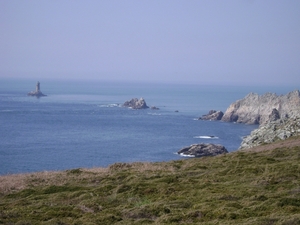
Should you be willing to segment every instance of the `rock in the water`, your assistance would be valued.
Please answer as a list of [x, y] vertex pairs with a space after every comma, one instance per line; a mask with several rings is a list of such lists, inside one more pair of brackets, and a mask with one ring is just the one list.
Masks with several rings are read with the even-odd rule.
[[215, 121], [217, 120], [221, 120], [224, 114], [222, 111], [210, 110], [209, 113], [200, 117], [199, 120], [211, 120]]
[[273, 93], [269, 93], [262, 95], [260, 95], [253, 93], [248, 94], [246, 97], [231, 104], [222, 117], [222, 121], [231, 122], [243, 123], [250, 124], [265, 124], [271, 121], [282, 119], [295, 116], [300, 115], [300, 92], [297, 90], [284, 95], [279, 96]]
[[151, 106], [151, 109], [154, 110], [159, 110], [159, 108], [155, 106]]
[[124, 107], [128, 107], [134, 109], [144, 109], [149, 108], [146, 103], [144, 99], [143, 98], [137, 99], [139, 98], [134, 98], [129, 101], [126, 101], [123, 105]]
[[284, 140], [292, 136], [296, 136], [300, 135], [300, 117], [291, 117], [293, 118], [289, 118], [281, 119], [262, 125], [257, 129], [253, 131], [252, 131], [250, 135], [245, 137], [242, 142], [240, 148], [241, 149], [245, 149], [257, 146], [268, 143], [270, 143], [274, 142], [278, 140]]
[[183, 148], [177, 152], [179, 154], [184, 156], [195, 157], [211, 156], [215, 156], [221, 154], [228, 153], [227, 149], [224, 146], [216, 144], [211, 144], [202, 143], [198, 144], [194, 144], [188, 147]]

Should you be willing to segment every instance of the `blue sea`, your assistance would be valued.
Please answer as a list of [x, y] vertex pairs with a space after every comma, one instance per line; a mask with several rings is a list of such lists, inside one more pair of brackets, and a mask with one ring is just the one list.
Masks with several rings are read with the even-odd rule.
[[[250, 92], [264, 93], [269, 91], [284, 94], [293, 90], [285, 88], [248, 87], [234, 86], [223, 86], [143, 83], [86, 81], [49, 80], [40, 80], [42, 92], [48, 96], [39, 98], [27, 96], [28, 92], [34, 90], [37, 81], [29, 80], [22, 80], [2, 79], [0, 85], [0, 174], [7, 174], [63, 170], [78, 168], [106, 167], [117, 162], [155, 162], [175, 160], [183, 158], [175, 153], [182, 148], [197, 143], [212, 143], [224, 145], [229, 152], [237, 150], [244, 136], [248, 134], [258, 126], [214, 121], [202, 121], [196, 119], [212, 109], [225, 111], [232, 102], [242, 98]], [[128, 100], [141, 97], [145, 99], [148, 106], [157, 106], [159, 110], [146, 109], [142, 110], [135, 110], [122, 107], [123, 103]]]

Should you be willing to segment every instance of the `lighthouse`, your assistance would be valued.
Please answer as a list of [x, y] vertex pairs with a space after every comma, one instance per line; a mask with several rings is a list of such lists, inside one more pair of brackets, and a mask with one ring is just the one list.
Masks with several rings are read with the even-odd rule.
[[36, 93], [40, 92], [40, 82], [38, 81], [36, 85]]
[[40, 90], [40, 82], [38, 81], [36, 85], [36, 90], [34, 91], [29, 92], [27, 95], [30, 96], [36, 96], [38, 98], [43, 96], [47, 96], [43, 94]]

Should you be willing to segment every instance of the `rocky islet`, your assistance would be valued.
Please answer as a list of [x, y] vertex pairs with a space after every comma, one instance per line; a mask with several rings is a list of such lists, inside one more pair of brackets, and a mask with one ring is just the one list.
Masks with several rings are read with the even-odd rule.
[[215, 156], [221, 154], [223, 154], [228, 153], [227, 149], [223, 146], [218, 144], [202, 143], [199, 144], [194, 144], [190, 146], [182, 148], [177, 152], [179, 155], [193, 157], [194, 157]]
[[123, 104], [123, 107], [126, 107], [134, 109], [145, 109], [149, 108], [146, 103], [146, 102], [143, 98], [137, 99], [139, 98], [132, 98], [131, 100], [127, 101]]

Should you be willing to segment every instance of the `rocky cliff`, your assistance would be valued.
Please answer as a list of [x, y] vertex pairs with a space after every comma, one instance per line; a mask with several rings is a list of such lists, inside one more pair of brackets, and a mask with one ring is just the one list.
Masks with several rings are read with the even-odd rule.
[[222, 121], [231, 122], [243, 123], [250, 124], [264, 124], [281, 119], [284, 119], [300, 115], [300, 92], [297, 90], [284, 95], [279, 96], [273, 93], [267, 93], [263, 95], [259, 95], [255, 93], [249, 93], [246, 97], [231, 104], [222, 117]]
[[241, 144], [240, 149], [245, 149], [258, 146], [263, 144], [270, 143], [274, 142], [278, 140], [284, 140], [290, 137], [300, 135], [300, 116], [297, 116], [289, 118], [281, 119], [262, 125], [257, 129], [253, 131], [252, 131], [250, 135], [244, 138]]

